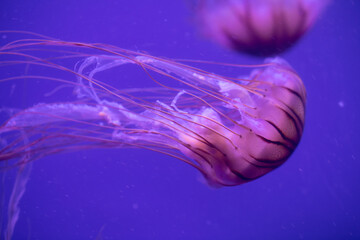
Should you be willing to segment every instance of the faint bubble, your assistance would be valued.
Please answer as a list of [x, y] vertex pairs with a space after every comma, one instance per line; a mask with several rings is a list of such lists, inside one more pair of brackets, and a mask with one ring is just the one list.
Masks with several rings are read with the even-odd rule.
[[339, 101], [338, 104], [338, 106], [342, 108], [346, 106], [345, 105], [344, 101]]
[[133, 203], [132, 206], [134, 210], [137, 210], [139, 207], [140, 206], [136, 203]]

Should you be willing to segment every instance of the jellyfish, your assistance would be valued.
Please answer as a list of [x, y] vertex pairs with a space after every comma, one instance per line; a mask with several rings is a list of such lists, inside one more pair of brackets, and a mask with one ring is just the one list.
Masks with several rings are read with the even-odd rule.
[[200, 28], [205, 35], [219, 44], [227, 48], [257, 56], [269, 56], [281, 53], [295, 44], [308, 30], [314, 23], [316, 19], [325, 6], [328, 0], [199, 0], [196, 9], [196, 13]]
[[[26, 66], [27, 73], [20, 75], [16, 72], [1, 79], [0, 84], [8, 82], [34, 81], [51, 82], [58, 84], [52, 94], [70, 86], [74, 99], [38, 103], [25, 109], [19, 110], [0, 125], [0, 162], [5, 167], [22, 165], [47, 155], [68, 151], [83, 150], [94, 148], [141, 148], [163, 153], [181, 160], [198, 170], [210, 185], [218, 187], [239, 185], [256, 179], [277, 168], [287, 160], [299, 143], [304, 127], [306, 92], [301, 79], [285, 60], [278, 58], [267, 59], [263, 65], [251, 66], [200, 61], [173, 60], [161, 58], [108, 45], [70, 42], [47, 38], [13, 40], [0, 48], [0, 67], [4, 69], [16, 66]], [[102, 73], [122, 68], [127, 65], [135, 65], [154, 86], [146, 88], [119, 89], [114, 86], [115, 81], [121, 81], [121, 74], [111, 74], [110, 80], [101, 79]], [[251, 69], [251, 73], [247, 77], [225, 76], [203, 70], [187, 63], [211, 66], [220, 64], [236, 70]], [[74, 62], [75, 68], [64, 66], [61, 61]]]
[[[171, 60], [103, 44], [91, 44], [65, 41], [35, 35], [31, 37], [10, 41], [0, 48], [0, 64], [1, 72], [0, 85], [5, 86], [10, 82], [18, 85], [25, 82], [30, 86], [35, 86], [36, 81], [42, 84], [52, 83], [47, 95], [51, 97], [52, 101], [40, 102], [23, 109], [1, 108], [2, 112], [6, 111], [12, 115], [0, 124], [0, 172], [15, 167], [19, 168], [8, 206], [8, 223], [4, 239], [10, 239], [19, 215], [19, 202], [26, 188], [32, 162], [47, 155], [98, 148], [132, 148], [152, 150], [178, 159], [198, 170], [210, 186], [217, 187], [234, 186], [255, 180], [283, 164], [293, 152], [300, 141], [304, 127], [306, 91], [301, 79], [285, 60], [278, 58], [267, 59], [264, 63], [256, 66], [185, 60]], [[133, 65], [142, 73], [146, 81], [152, 83], [153, 87], [133, 88], [116, 88], [116, 82], [122, 81], [123, 67]], [[191, 65], [198, 64], [210, 67], [219, 65], [234, 69], [236, 76], [223, 76]], [[240, 71], [250, 69], [250, 73], [245, 77], [239, 77]], [[35, 92], [35, 88], [24, 89], [31, 93]]]

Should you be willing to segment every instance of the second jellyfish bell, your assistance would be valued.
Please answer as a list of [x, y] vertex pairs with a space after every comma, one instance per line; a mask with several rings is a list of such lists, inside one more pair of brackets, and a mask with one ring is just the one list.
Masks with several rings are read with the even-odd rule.
[[237, 51], [259, 56], [269, 56], [278, 54], [286, 50], [295, 44], [309, 29], [314, 23], [316, 19], [328, 1], [326, 0], [199, 0], [196, 10], [199, 26], [204, 34], [219, 44], [226, 47]]

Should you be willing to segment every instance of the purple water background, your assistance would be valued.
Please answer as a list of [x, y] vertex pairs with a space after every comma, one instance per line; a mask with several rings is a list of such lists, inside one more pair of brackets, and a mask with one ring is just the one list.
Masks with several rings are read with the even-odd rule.
[[[212, 189], [202, 183], [196, 170], [173, 158], [144, 150], [94, 150], [50, 156], [35, 162], [26, 192], [20, 204], [21, 214], [13, 239], [68, 239], [115, 239], [209, 239], [360, 239], [360, 152], [359, 148], [360, 118], [360, 76], [360, 2], [355, 0], [335, 0], [327, 9], [311, 31], [294, 47], [282, 55], [297, 71], [306, 84], [308, 95], [306, 126], [302, 140], [296, 151], [283, 166], [258, 180], [238, 187]], [[174, 1], [164, 0], [152, 1], [36, 0], [32, 1], [16, 0], [1, 0], [0, 5], [0, 30], [26, 30], [69, 41], [96, 42], [108, 43], [133, 50], [143, 50], [155, 56], [207, 60], [243, 64], [262, 63], [262, 59], [234, 53], [220, 47], [203, 38], [196, 30], [192, 16], [191, 1]], [[12, 100], [0, 102], [0, 107], [28, 107], [37, 102], [37, 96], [32, 96], [33, 88], [42, 88], [40, 83], [26, 87], [25, 93], [18, 92]], [[140, 87], [149, 83], [150, 79], [125, 71], [124, 76], [117, 76], [123, 87]], [[0, 93], [3, 100], [9, 90], [0, 85]]]

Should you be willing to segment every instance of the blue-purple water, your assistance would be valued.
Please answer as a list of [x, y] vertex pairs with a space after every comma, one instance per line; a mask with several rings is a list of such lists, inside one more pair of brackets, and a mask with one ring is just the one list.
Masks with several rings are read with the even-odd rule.
[[[289, 160], [280, 168], [257, 180], [237, 187], [213, 189], [204, 184], [200, 175], [196, 170], [173, 158], [145, 150], [92, 150], [48, 156], [34, 163], [25, 194], [20, 203], [21, 213], [13, 236], [14, 240], [33, 239], [222, 239], [360, 239], [360, 146], [358, 136], [360, 132], [360, 74], [360, 2], [355, 0], [335, 0], [329, 6], [310, 32], [289, 51], [282, 55], [297, 71], [306, 85], [308, 95], [305, 132], [299, 146]], [[69, 41], [106, 43], [133, 50], [144, 51], [152, 55], [173, 58], [195, 59], [244, 64], [262, 63], [263, 59], [237, 54], [219, 47], [202, 37], [198, 32], [193, 21], [190, 1], [76, 1], [64, 0], [44, 1], [1, 0], [0, 5], [0, 30], [26, 30]], [[0, 86], [0, 107], [28, 107], [36, 103], [39, 96], [30, 95], [41, 85], [26, 85], [23, 94], [19, 92], [7, 102], [3, 97], [10, 91]], [[122, 87], [141, 87], [149, 82], [148, 78], [124, 72], [124, 76], [118, 76]], [[12, 187], [12, 175], [8, 174], [6, 180], [6, 193]]]

